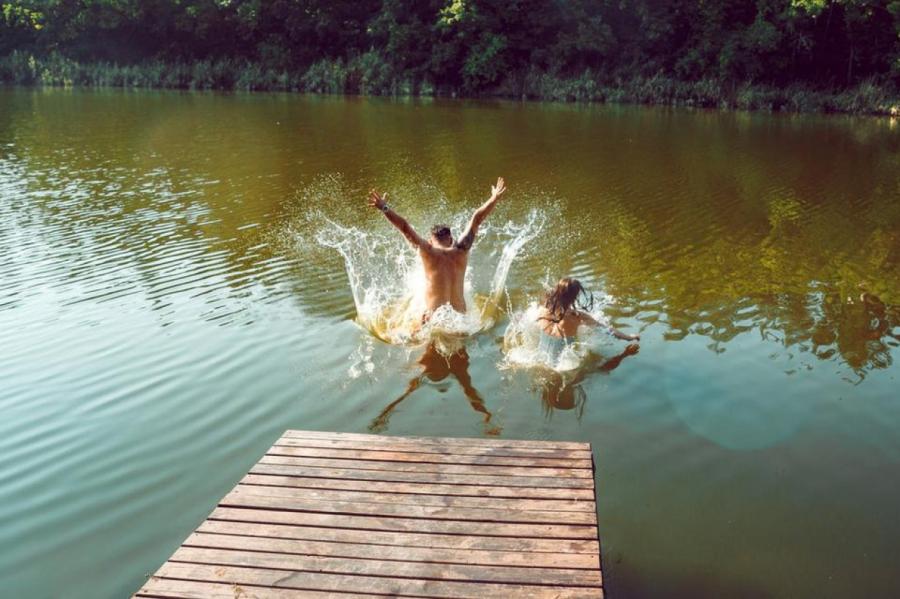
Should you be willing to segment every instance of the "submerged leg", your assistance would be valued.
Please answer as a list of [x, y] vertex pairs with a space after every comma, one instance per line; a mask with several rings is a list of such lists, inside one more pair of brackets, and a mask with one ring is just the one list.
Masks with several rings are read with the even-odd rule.
[[401, 396], [386, 406], [378, 416], [369, 424], [368, 429], [373, 432], [382, 432], [387, 429], [389, 423], [389, 419], [393, 411], [399, 404], [413, 393], [421, 385], [422, 375], [419, 375], [410, 381], [406, 390]]
[[457, 378], [470, 404], [475, 411], [484, 414], [484, 422], [488, 422], [491, 420], [492, 416], [491, 412], [486, 408], [483, 400], [476, 389], [472, 385], [467, 374], [464, 380], [457, 376]]
[[502, 429], [495, 425], [489, 425], [492, 418], [492, 413], [486, 408], [484, 400], [472, 384], [468, 369], [469, 362], [467, 354], [463, 350], [451, 360], [451, 371], [461, 386], [472, 408], [479, 413], [484, 414], [485, 432], [490, 435], [496, 435], [500, 433]]

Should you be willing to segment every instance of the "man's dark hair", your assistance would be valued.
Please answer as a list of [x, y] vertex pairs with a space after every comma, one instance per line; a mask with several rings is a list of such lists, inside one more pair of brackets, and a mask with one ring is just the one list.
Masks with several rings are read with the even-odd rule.
[[445, 224], [436, 224], [431, 229], [431, 233], [434, 237], [439, 238], [445, 238], [451, 236], [451, 231], [449, 226]]

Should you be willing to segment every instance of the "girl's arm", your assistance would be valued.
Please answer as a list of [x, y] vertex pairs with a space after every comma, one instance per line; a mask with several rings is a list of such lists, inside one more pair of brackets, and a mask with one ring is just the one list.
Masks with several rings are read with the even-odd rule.
[[[612, 335], [618, 339], [629, 341], [637, 341], [640, 339], [639, 335], [630, 335], [623, 333], [609, 325], [608, 330]], [[588, 314], [580, 312], [579, 313], [580, 324], [596, 327], [601, 325], [598, 321]]]

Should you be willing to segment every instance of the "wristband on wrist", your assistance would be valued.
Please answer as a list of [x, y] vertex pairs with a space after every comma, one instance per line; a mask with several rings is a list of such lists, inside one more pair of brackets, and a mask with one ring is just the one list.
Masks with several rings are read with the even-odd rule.
[[388, 212], [390, 208], [389, 207], [385, 202], [381, 207], [380, 210], [385, 213], [387, 213]]

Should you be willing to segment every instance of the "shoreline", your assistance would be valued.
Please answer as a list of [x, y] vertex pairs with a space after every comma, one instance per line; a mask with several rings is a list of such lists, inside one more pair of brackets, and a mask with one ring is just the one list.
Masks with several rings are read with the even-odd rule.
[[577, 77], [561, 77], [536, 71], [514, 74], [495, 87], [480, 93], [461, 93], [459, 89], [437, 88], [426, 81], [413, 81], [408, 78], [380, 76], [377, 80], [350, 69], [340, 61], [317, 63], [305, 71], [274, 70], [257, 63], [229, 60], [164, 63], [156, 61], [124, 66], [110, 63], [79, 63], [57, 55], [43, 58], [16, 52], [0, 58], [0, 85], [29, 87], [159, 89], [199, 91], [312, 93], [343, 96], [407, 97], [468, 99], [490, 99], [684, 107], [772, 113], [865, 115], [900, 117], [900, 94], [869, 79], [847, 89], [821, 90], [798, 84], [778, 87], [748, 82], [738, 83], [713, 80], [683, 81], [661, 74], [628, 78], [608, 77], [588, 71]]

